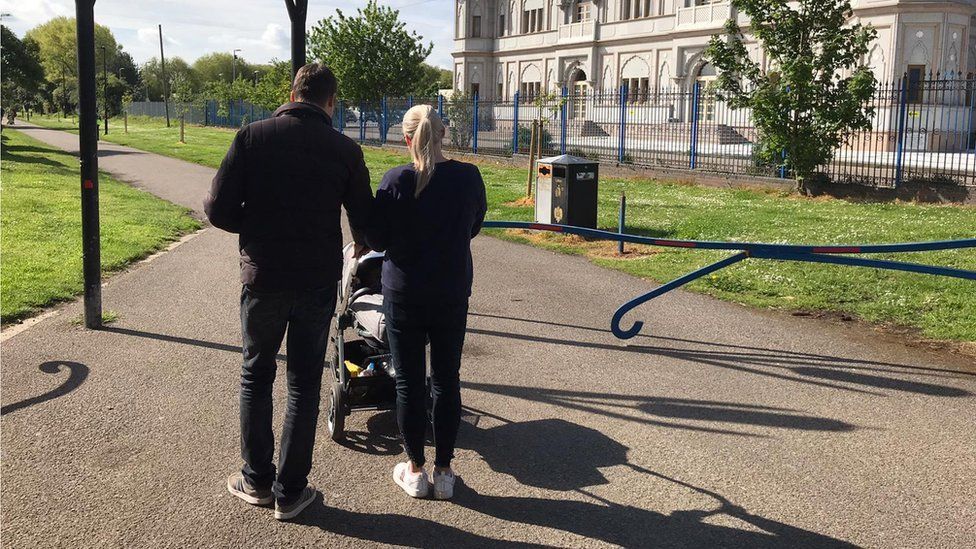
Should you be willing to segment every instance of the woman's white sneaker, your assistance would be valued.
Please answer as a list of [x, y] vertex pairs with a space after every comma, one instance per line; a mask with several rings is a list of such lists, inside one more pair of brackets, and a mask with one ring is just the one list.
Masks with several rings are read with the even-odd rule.
[[456, 477], [453, 472], [447, 473], [442, 473], [435, 471], [433, 475], [434, 493], [434, 498], [440, 500], [450, 499], [453, 497], [454, 487]]
[[430, 487], [427, 473], [424, 471], [417, 473], [410, 472], [410, 466], [408, 462], [396, 464], [393, 474], [394, 481], [410, 496], [416, 498], [423, 498], [428, 496]]

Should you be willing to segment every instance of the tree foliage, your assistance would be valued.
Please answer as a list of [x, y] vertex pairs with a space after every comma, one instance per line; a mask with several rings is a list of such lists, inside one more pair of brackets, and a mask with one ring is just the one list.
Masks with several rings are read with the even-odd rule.
[[[209, 82], [219, 80], [231, 82], [235, 69], [235, 62], [232, 54], [224, 52], [214, 52], [200, 57], [193, 63], [192, 68], [199, 82]], [[238, 56], [236, 63], [236, 74], [239, 79], [253, 80], [254, 76], [253, 72], [260, 68], [245, 61], [242, 56]]]
[[788, 3], [781, 0], [732, 0], [732, 5], [751, 19], [749, 32], [759, 42], [769, 58], [769, 67], [765, 69], [751, 59], [744, 43], [745, 37], [734, 16], [726, 23], [724, 36], [714, 36], [703, 55], [720, 70], [715, 88], [732, 108], [749, 108], [759, 135], [757, 156], [770, 165], [784, 165], [794, 173], [801, 188], [803, 181], [831, 158], [834, 150], [856, 130], [870, 128], [873, 109], [867, 103], [874, 92], [876, 83], [873, 74], [862, 62], [876, 33], [871, 27], [848, 23], [853, 14], [849, 0], [799, 0]]
[[451, 71], [437, 67], [424, 63], [422, 66], [422, 72], [421, 77], [410, 92], [414, 95], [425, 97], [435, 96], [440, 89], [452, 89], [452, 75]]
[[399, 11], [377, 4], [376, 0], [370, 0], [365, 8], [357, 9], [357, 16], [347, 16], [340, 10], [336, 9], [336, 15], [319, 21], [309, 33], [309, 52], [311, 57], [327, 64], [334, 72], [339, 82], [339, 92], [342, 97], [356, 99], [377, 99], [384, 95], [399, 96], [410, 94], [424, 77], [424, 61], [432, 49], [432, 44], [423, 44], [423, 37], [412, 31], [406, 30], [405, 23], [399, 20]]
[[[145, 62], [140, 68], [140, 78], [146, 89], [141, 96], [148, 92], [149, 101], [163, 101], [163, 91], [162, 68], [158, 58], [154, 57]], [[196, 91], [201, 89], [201, 85], [191, 67], [180, 57], [166, 58], [166, 77], [168, 85], [167, 90], [171, 92], [172, 81], [179, 77], [185, 77], [192, 89]]]
[[[44, 69], [46, 79], [51, 82], [59, 80], [63, 69], [68, 77], [77, 78], [77, 52], [75, 19], [61, 16], [54, 18], [28, 31], [24, 36], [38, 43], [40, 59]], [[95, 48], [100, 63], [101, 48], [104, 46], [108, 55], [108, 65], [115, 66], [119, 48], [114, 36], [107, 26], [95, 24]]]
[[272, 60], [271, 68], [264, 73], [253, 87], [247, 99], [255, 105], [272, 111], [282, 104], [288, 102], [291, 89], [291, 64], [287, 61]]
[[37, 43], [30, 39], [21, 40], [5, 26], [0, 26], [0, 32], [3, 46], [0, 50], [0, 72], [3, 76], [2, 89], [2, 100], [5, 107], [30, 104], [45, 85], [44, 70], [40, 62], [39, 51]]

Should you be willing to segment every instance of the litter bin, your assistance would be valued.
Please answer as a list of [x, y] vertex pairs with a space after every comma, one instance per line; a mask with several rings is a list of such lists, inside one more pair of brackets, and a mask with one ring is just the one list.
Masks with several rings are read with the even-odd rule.
[[537, 223], [559, 224], [590, 228], [597, 228], [598, 163], [587, 159], [568, 155], [561, 155], [538, 160], [535, 205], [535, 217]]

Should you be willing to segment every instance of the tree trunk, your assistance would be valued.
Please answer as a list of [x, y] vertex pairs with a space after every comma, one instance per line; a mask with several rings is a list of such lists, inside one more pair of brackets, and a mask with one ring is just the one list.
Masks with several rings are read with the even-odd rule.
[[185, 143], [185, 136], [184, 132], [185, 120], [185, 115], [181, 114], [180, 121], [180, 141], [181, 143]]
[[128, 134], [127, 123], [127, 110], [125, 110], [124, 113], [124, 133]]
[[537, 121], [533, 119], [531, 129], [529, 153], [529, 160], [527, 178], [527, 185], [526, 198], [532, 198], [532, 181], [534, 173], [534, 164], [536, 151], [535, 147], [536, 145]]

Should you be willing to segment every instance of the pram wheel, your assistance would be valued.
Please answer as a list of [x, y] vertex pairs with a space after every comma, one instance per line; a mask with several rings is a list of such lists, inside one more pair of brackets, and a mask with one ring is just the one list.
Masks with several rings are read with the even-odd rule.
[[334, 382], [332, 386], [329, 411], [327, 424], [332, 440], [339, 442], [345, 440], [344, 424], [346, 413], [345, 392], [342, 384], [338, 382]]

